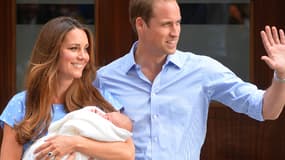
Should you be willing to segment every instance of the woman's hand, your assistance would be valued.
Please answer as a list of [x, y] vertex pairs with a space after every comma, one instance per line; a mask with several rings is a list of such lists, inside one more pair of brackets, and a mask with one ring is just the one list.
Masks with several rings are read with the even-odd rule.
[[76, 136], [53, 136], [44, 141], [46, 142], [40, 146], [35, 150], [36, 160], [40, 160], [44, 159], [48, 160], [52, 159], [57, 160], [61, 160], [65, 155], [67, 159], [67, 160], [71, 160], [75, 159], [74, 147], [75, 145], [76, 140]]

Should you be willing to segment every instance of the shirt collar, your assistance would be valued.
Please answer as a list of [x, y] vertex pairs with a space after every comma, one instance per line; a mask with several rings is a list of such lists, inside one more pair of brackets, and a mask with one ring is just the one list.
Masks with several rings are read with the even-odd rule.
[[[182, 52], [178, 50], [175, 50], [177, 51], [173, 54], [168, 56], [166, 61], [164, 65], [165, 66], [169, 65], [171, 64], [175, 66], [179, 69], [181, 69], [185, 63], [187, 59], [184, 54], [179, 54]], [[138, 42], [137, 40], [136, 42], [134, 42], [129, 52], [126, 56], [125, 62], [124, 65], [124, 72], [126, 73], [130, 71], [131, 70], [136, 67], [136, 64], [134, 56], [137, 46]]]
[[182, 54], [179, 53], [182, 51], [176, 50], [177, 51], [173, 54], [168, 56], [166, 61], [164, 65], [172, 64], [178, 68], [179, 69], [181, 69], [185, 63], [186, 61], [186, 57]]
[[136, 64], [134, 56], [135, 50], [136, 50], [138, 41], [136, 41], [132, 46], [128, 54], [126, 55], [123, 67], [123, 69], [125, 73], [129, 72], [132, 68], [135, 68]]

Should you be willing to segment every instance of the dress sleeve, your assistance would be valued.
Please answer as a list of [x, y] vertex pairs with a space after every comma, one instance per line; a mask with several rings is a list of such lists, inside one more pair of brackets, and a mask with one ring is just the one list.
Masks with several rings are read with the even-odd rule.
[[5, 123], [13, 128], [15, 124], [19, 122], [24, 118], [25, 112], [25, 92], [21, 92], [12, 97], [3, 111], [0, 117], [0, 125], [3, 129]]

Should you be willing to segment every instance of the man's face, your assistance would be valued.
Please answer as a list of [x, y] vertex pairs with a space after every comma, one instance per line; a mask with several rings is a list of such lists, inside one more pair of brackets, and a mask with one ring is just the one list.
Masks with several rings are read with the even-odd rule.
[[180, 10], [178, 5], [176, 1], [157, 1], [154, 3], [153, 10], [153, 15], [151, 19], [150, 17], [149, 23], [143, 28], [141, 33], [139, 36], [140, 40], [149, 51], [154, 53], [157, 54], [164, 54], [162, 55], [169, 54], [173, 54], [176, 50], [180, 34], [181, 27], [180, 26], [181, 19]]

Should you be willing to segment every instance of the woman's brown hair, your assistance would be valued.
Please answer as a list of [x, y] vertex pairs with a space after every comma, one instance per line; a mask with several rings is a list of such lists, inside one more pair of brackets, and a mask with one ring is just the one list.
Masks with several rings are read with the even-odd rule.
[[56, 88], [58, 73], [58, 64], [60, 48], [65, 37], [68, 32], [75, 28], [82, 29], [87, 34], [89, 45], [88, 51], [90, 59], [84, 70], [83, 69], [82, 77], [73, 81], [70, 87], [66, 91], [64, 99], [64, 104], [66, 112], [73, 111], [89, 105], [95, 105], [107, 112], [115, 111], [115, 109], [102, 97], [100, 93], [92, 84], [92, 82], [95, 78], [96, 75], [94, 49], [94, 40], [92, 32], [78, 21], [70, 17], [57, 17], [46, 23], [41, 30], [38, 36], [33, 49], [27, 71], [25, 83], [26, 95], [26, 111], [24, 119], [14, 127], [17, 133], [17, 140], [21, 145], [31, 140], [33, 141], [45, 134], [51, 121], [52, 99], [57, 93], [57, 86]]

